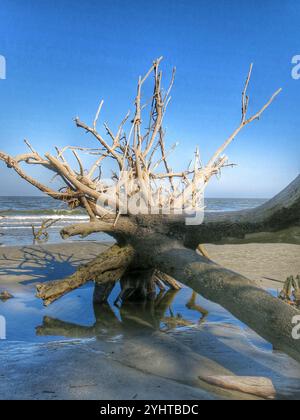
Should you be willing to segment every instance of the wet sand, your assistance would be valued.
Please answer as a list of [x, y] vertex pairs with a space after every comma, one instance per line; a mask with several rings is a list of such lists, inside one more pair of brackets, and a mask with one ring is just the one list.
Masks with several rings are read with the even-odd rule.
[[[122, 334], [122, 338], [114, 340], [100, 340], [86, 334], [83, 339], [80, 328], [76, 328], [76, 334], [71, 339], [40, 343], [0, 341], [0, 399], [175, 399], [258, 399], [254, 396], [228, 391], [207, 385], [199, 377], [214, 375], [262, 376], [270, 379], [278, 393], [277, 398], [300, 398], [300, 365], [285, 355], [264, 348], [262, 340], [249, 330], [224, 322], [207, 322], [188, 328], [170, 330], [166, 333], [149, 329], [141, 334]], [[5, 289], [16, 296], [25, 293], [34, 293], [34, 283], [60, 278], [71, 273], [76, 266], [95, 256], [110, 244], [80, 243], [17, 248], [0, 248], [0, 290]], [[277, 289], [288, 275], [300, 273], [299, 245], [252, 244], [251, 245], [207, 246], [207, 250], [215, 261], [254, 280], [263, 287]]]

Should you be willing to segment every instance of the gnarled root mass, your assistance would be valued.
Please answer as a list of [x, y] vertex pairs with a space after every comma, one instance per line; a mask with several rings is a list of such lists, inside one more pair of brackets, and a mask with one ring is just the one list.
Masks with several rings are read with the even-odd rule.
[[[281, 350], [300, 362], [300, 340], [295, 340], [292, 335], [294, 317], [300, 315], [299, 311], [274, 297], [246, 278], [215, 264], [207, 258], [201, 256], [193, 249], [189, 249], [184, 245], [193, 244], [190, 235], [196, 236], [195, 243], [203, 243], [201, 233], [207, 235], [210, 229], [215, 233], [217, 224], [220, 232], [231, 220], [231, 241], [237, 231], [238, 241], [245, 232], [270, 230], [276, 232], [282, 225], [279, 215], [285, 215], [285, 227], [294, 226], [299, 223], [299, 213], [294, 209], [298, 209], [300, 200], [300, 176], [286, 190], [268, 203], [253, 211], [223, 215], [220, 221], [214, 220], [211, 226], [211, 214], [204, 224], [191, 230], [188, 226], [184, 228], [184, 222], [172, 219], [164, 220], [139, 217], [133, 218], [121, 216], [116, 229], [118, 235], [128, 244], [122, 247], [115, 245], [90, 263], [82, 267], [72, 276], [65, 280], [38, 286], [38, 296], [44, 299], [45, 304], [49, 304], [61, 296], [90, 280], [94, 280], [98, 283], [113, 282], [123, 276], [123, 288], [125, 295], [120, 295], [121, 300], [139, 289], [144, 295], [151, 291], [149, 279], [169, 280], [169, 286], [175, 278], [211, 301], [218, 303], [272, 344], [277, 349]], [[140, 272], [136, 279], [135, 286], [131, 287], [127, 270]], [[75, 230], [77, 234], [85, 231], [84, 225]], [[106, 228], [100, 221], [101, 228]], [[113, 223], [109, 229], [114, 230]], [[224, 236], [229, 235], [226, 229]], [[71, 227], [68, 232], [74, 232]]]

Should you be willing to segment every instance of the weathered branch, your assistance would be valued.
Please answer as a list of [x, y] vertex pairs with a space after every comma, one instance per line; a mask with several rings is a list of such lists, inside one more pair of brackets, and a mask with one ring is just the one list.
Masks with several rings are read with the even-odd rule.
[[37, 297], [43, 299], [46, 306], [73, 290], [83, 285], [87, 282], [92, 280], [99, 283], [106, 283], [118, 280], [133, 260], [135, 252], [131, 246], [119, 247], [118, 245], [114, 245], [89, 263], [82, 266], [72, 275], [66, 279], [48, 282], [48, 283], [37, 284]]
[[255, 120], [259, 119], [264, 112], [272, 103], [282, 90], [283, 89], [278, 89], [264, 105], [259, 111], [252, 116], [250, 118], [246, 119], [248, 108], [249, 102], [249, 98], [247, 95], [247, 91], [250, 81], [252, 73], [253, 68], [253, 64], [251, 64], [246, 80], [244, 89], [242, 93], [242, 119], [240, 124], [237, 128], [229, 137], [225, 142], [215, 153], [208, 163], [207, 168], [210, 168], [214, 166], [219, 158], [225, 150], [232, 142], [243, 128]]
[[63, 193], [54, 191], [45, 185], [39, 182], [24, 172], [20, 166], [17, 160], [6, 154], [0, 151], [0, 160], [6, 163], [7, 167], [12, 169], [23, 179], [38, 189], [42, 192], [52, 197], [52, 198], [61, 200], [68, 199], [71, 197], [79, 197], [83, 194], [81, 192]]
[[120, 218], [117, 224], [114, 223], [115, 219], [108, 217], [102, 220], [92, 221], [89, 223], [83, 223], [72, 225], [66, 227], [61, 230], [61, 235], [63, 239], [67, 239], [74, 236], [80, 236], [85, 237], [93, 233], [102, 232], [110, 234], [113, 236], [115, 235], [126, 234], [126, 235], [133, 234], [136, 228], [136, 226], [133, 220], [129, 218], [125, 217]]

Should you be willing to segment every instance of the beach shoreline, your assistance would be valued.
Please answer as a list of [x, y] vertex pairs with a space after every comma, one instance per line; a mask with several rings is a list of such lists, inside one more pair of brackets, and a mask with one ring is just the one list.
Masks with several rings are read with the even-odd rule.
[[[50, 220], [56, 222], [48, 229], [49, 235], [49, 239], [48, 243], [57, 244], [61, 242], [60, 231], [65, 227], [71, 224], [80, 223], [88, 223], [89, 217], [85, 210], [80, 208], [70, 209], [67, 204], [46, 196], [24, 197], [6, 197], [0, 196], [0, 232], [1, 236], [0, 241], [4, 246], [24, 245], [32, 243], [33, 238], [32, 233], [32, 227], [39, 228], [43, 222]], [[232, 211], [255, 208], [265, 203], [266, 199], [228, 198], [206, 198], [205, 203], [205, 212], [215, 212]], [[109, 239], [104, 233], [94, 233], [89, 239], [96, 241], [105, 241]], [[79, 237], [76, 241], [82, 241]]]
[[[0, 399], [162, 399], [195, 399], [259, 399], [254, 396], [214, 388], [199, 381], [199, 376], [208, 373], [266, 377], [271, 379], [276, 389], [285, 384], [290, 393], [289, 398], [300, 398], [300, 365], [282, 353], [266, 351], [252, 345], [257, 339], [250, 330], [244, 331], [237, 325], [214, 322], [171, 331], [166, 334], [158, 331], [114, 341], [91, 338], [62, 340], [45, 343], [2, 341], [0, 351]], [[0, 249], [0, 289], [6, 289], [16, 297], [23, 293], [33, 293], [37, 282], [57, 279], [69, 274], [80, 264], [87, 261], [106, 249], [111, 243], [76, 242], [51, 245], [18, 247], [5, 247]], [[279, 290], [287, 276], [300, 273], [299, 246], [284, 244], [250, 244], [246, 245], [207, 245], [207, 250], [213, 260], [229, 269], [237, 271], [255, 281], [263, 288]]]

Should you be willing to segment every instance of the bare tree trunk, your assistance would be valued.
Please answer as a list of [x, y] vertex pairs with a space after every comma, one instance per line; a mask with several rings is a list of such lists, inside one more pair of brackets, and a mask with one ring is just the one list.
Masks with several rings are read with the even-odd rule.
[[[229, 243], [273, 242], [280, 242], [300, 244], [300, 174], [291, 184], [275, 197], [256, 209], [233, 212], [206, 213], [204, 223], [198, 226], [185, 226], [182, 222], [181, 226], [177, 226], [179, 232], [184, 238], [185, 246], [196, 250], [199, 243], [218, 243], [222, 244]], [[173, 228], [176, 230], [176, 223]]]

